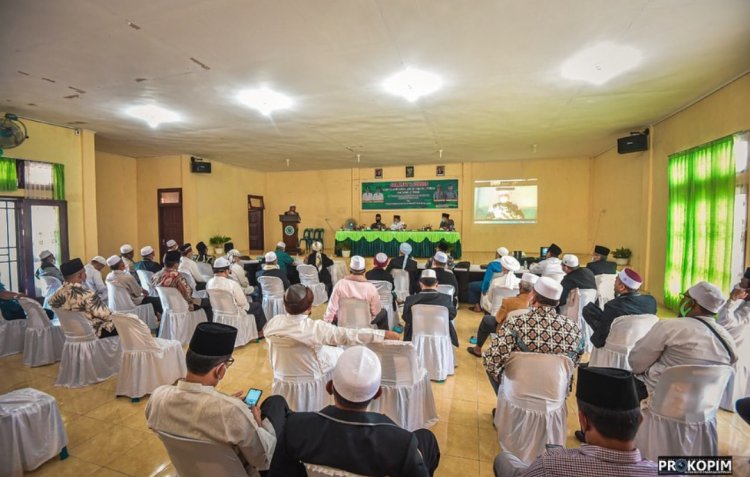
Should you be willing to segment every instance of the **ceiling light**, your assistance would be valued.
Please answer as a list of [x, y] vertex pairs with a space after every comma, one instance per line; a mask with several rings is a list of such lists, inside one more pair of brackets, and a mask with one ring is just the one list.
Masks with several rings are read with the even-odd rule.
[[255, 89], [242, 90], [238, 95], [238, 100], [244, 104], [261, 112], [263, 115], [268, 116], [274, 111], [280, 109], [285, 109], [291, 107], [292, 103], [291, 98], [283, 94], [274, 91], [265, 87]]
[[428, 95], [438, 90], [442, 85], [442, 79], [436, 74], [412, 68], [408, 68], [405, 70], [395, 74], [385, 80], [383, 85], [386, 90], [391, 93], [403, 97], [409, 101], [414, 102], [423, 96]]
[[152, 128], [156, 128], [162, 123], [180, 121], [180, 116], [174, 112], [155, 105], [143, 105], [141, 106], [134, 106], [127, 109], [126, 113], [136, 118], [146, 121]]
[[596, 85], [600, 85], [621, 74], [637, 66], [642, 57], [641, 52], [633, 47], [620, 45], [609, 42], [602, 42], [579, 52], [567, 60], [562, 66], [561, 75], [566, 78], [576, 80], [586, 81]]

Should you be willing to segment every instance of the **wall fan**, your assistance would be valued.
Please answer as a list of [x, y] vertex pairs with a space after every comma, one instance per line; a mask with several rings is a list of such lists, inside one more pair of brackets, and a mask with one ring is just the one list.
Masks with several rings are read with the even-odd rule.
[[7, 113], [0, 123], [0, 148], [7, 149], [13, 148], [18, 146], [24, 142], [28, 138], [26, 126], [20, 121], [16, 115], [9, 113]]

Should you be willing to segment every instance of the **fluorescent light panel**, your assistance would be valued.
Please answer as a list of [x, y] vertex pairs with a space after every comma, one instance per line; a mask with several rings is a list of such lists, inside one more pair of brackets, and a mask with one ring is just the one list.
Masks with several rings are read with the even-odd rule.
[[175, 122], [181, 120], [179, 114], [156, 105], [143, 105], [130, 107], [125, 111], [129, 115], [142, 120], [148, 123], [150, 127], [154, 128], [158, 127], [161, 123]]
[[254, 89], [248, 89], [240, 91], [238, 95], [238, 100], [245, 105], [257, 110], [262, 114], [266, 116], [270, 116], [274, 110], [286, 109], [292, 106], [293, 102], [291, 98], [283, 94], [272, 90], [266, 87]]
[[413, 68], [409, 68], [391, 76], [384, 81], [383, 86], [389, 92], [395, 95], [401, 96], [411, 102], [416, 102], [419, 98], [433, 93], [442, 87], [442, 79], [436, 74]]
[[636, 67], [640, 62], [642, 58], [641, 52], [633, 47], [606, 42], [602, 42], [580, 51], [566, 61], [562, 66], [561, 75], [568, 79], [584, 81], [597, 85], [603, 84], [615, 77]]

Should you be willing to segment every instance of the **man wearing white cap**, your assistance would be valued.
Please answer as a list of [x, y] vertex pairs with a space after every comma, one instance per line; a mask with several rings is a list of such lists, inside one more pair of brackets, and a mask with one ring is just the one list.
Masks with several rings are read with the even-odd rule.
[[[636, 343], [629, 356], [629, 362], [636, 377], [645, 384], [648, 394], [652, 394], [661, 374], [668, 368], [680, 365], [732, 365], [737, 359], [737, 352], [734, 340], [728, 332], [715, 321], [715, 316], [726, 301], [718, 287], [705, 281], [701, 281], [686, 291], [679, 305], [680, 316], [685, 318], [661, 320], [642, 338]], [[641, 389], [641, 399], [646, 397]]]
[[294, 261], [290, 255], [285, 251], [287, 245], [281, 241], [276, 244], [275, 252], [277, 257], [277, 263], [280, 269], [289, 276], [290, 269], [293, 265]]
[[143, 260], [135, 263], [135, 270], [141, 270], [148, 271], [154, 273], [158, 272], [163, 268], [160, 264], [154, 261], [155, 252], [152, 246], [145, 246], [140, 250], [140, 254]]
[[431, 477], [439, 464], [440, 452], [437, 440], [430, 430], [422, 429], [411, 432], [401, 428], [384, 414], [366, 411], [370, 402], [380, 397], [381, 365], [376, 353], [363, 346], [352, 346], [341, 355], [326, 388], [334, 397], [335, 405], [326, 407], [318, 412], [291, 413], [282, 396], [271, 396], [260, 406], [263, 415], [268, 417], [276, 430], [278, 442], [271, 466], [271, 474], [287, 477], [305, 477], [307, 474], [303, 463], [325, 466], [361, 475], [403, 477]]
[[578, 290], [588, 289], [597, 290], [594, 273], [588, 268], [579, 266], [579, 260], [577, 256], [572, 254], [564, 254], [562, 261], [562, 269], [565, 274], [561, 282], [563, 290], [560, 300], [560, 307], [566, 305], [568, 296], [572, 289], [580, 289]]
[[519, 294], [516, 296], [503, 298], [501, 306], [497, 313], [494, 317], [488, 313], [480, 322], [476, 337], [475, 346], [471, 346], [467, 348], [468, 352], [476, 357], [482, 358], [482, 347], [486, 340], [492, 333], [496, 333], [499, 328], [507, 318], [508, 313], [518, 310], [528, 310], [531, 297], [534, 285], [538, 279], [538, 276], [527, 272], [523, 274], [519, 286]]
[[561, 248], [553, 242], [548, 248], [546, 256], [539, 262], [531, 264], [529, 268], [530, 272], [541, 276], [554, 277], [562, 275], [563, 273], [561, 261], [558, 257], [562, 252]]
[[55, 265], [55, 256], [48, 250], [44, 250], [39, 255], [40, 262], [40, 267], [36, 270], [35, 275], [36, 279], [40, 279], [44, 276], [49, 276], [58, 279], [62, 284], [64, 278], [60, 270]]
[[241, 262], [241, 253], [236, 249], [232, 249], [227, 253], [226, 257], [221, 257], [230, 264], [228, 278], [229, 278], [237, 283], [242, 291], [246, 295], [251, 295], [254, 291], [254, 287], [251, 286], [247, 277], [244, 267]]
[[387, 254], [380, 252], [373, 257], [373, 268], [366, 272], [365, 276], [368, 281], [385, 281], [389, 283], [393, 286], [394, 282], [393, 276], [389, 272], [385, 271], [389, 261]]
[[[264, 263], [261, 270], [257, 275], [257, 277], [275, 277], [281, 279], [284, 289], [285, 290], [289, 288], [290, 282], [286, 273], [282, 272], [277, 263], [277, 256], [275, 252], [271, 251], [266, 253], [264, 257]], [[263, 296], [260, 283], [258, 287], [260, 296]]]
[[468, 286], [468, 302], [474, 306], [470, 310], [477, 312], [484, 312], [480, 304], [481, 296], [485, 294], [489, 291], [491, 282], [494, 278], [502, 273], [502, 267], [500, 260], [504, 257], [509, 255], [508, 249], [504, 247], [499, 247], [496, 251], [495, 259], [487, 264], [484, 276], [482, 281], [470, 282]]
[[134, 248], [129, 244], [123, 244], [120, 248], [120, 256], [122, 260], [125, 265], [125, 270], [129, 273], [135, 274], [135, 265], [133, 261], [134, 253]]
[[179, 249], [181, 255], [180, 264], [178, 268], [179, 271], [190, 275], [195, 283], [196, 290], [204, 290], [206, 285], [206, 279], [201, 273], [197, 265], [192, 258], [192, 247], [190, 243], [184, 243]]
[[606, 303], [603, 310], [595, 303], [590, 303], [582, 309], [582, 316], [593, 331], [590, 341], [594, 346], [599, 348], [603, 347], [609, 334], [612, 322], [618, 317], [629, 315], [656, 314], [657, 308], [656, 300], [652, 296], [641, 294], [639, 290], [643, 281], [639, 274], [630, 268], [625, 268], [616, 276], [614, 288], [616, 297]]
[[329, 269], [334, 263], [323, 251], [323, 246], [321, 242], [316, 241], [311, 245], [312, 251], [305, 260], [305, 263], [311, 265], [315, 266], [318, 271], [319, 279], [320, 282], [325, 284], [328, 295], [332, 294], [332, 278]]
[[391, 232], [392, 231], [401, 231], [405, 229], [406, 225], [405, 223], [401, 222], [401, 218], [400, 215], [394, 215], [393, 218], [393, 222], [390, 227]]
[[510, 255], [506, 255], [500, 258], [500, 263], [502, 270], [499, 274], [495, 274], [492, 279], [488, 292], [482, 295], [480, 301], [480, 306], [492, 314], [497, 312], [495, 303], [499, 300], [507, 296], [513, 296], [517, 295], [520, 281], [514, 274], [520, 270], [521, 266], [517, 259]]
[[416, 294], [408, 296], [405, 301], [403, 312], [403, 318], [406, 324], [404, 328], [404, 341], [411, 341], [412, 337], [412, 326], [413, 322], [412, 307], [416, 305], [432, 305], [445, 307], [448, 311], [449, 323], [449, 332], [453, 346], [458, 346], [458, 340], [453, 321], [457, 313], [453, 301], [449, 295], [442, 293], [437, 290], [438, 281], [436, 277], [436, 270], [432, 269], [426, 269], [422, 271], [419, 281], [421, 291]]
[[570, 357], [577, 366], [583, 351], [579, 326], [556, 312], [563, 287], [554, 279], [547, 277], [541, 277], [535, 282], [530, 303], [531, 309], [529, 313], [508, 318], [500, 327], [490, 346], [483, 354], [484, 365], [493, 388], [497, 393], [504, 367], [512, 352], [517, 351], [564, 355]]
[[220, 257], [212, 264], [214, 275], [206, 284], [206, 290], [210, 292], [212, 290], [221, 290], [229, 292], [232, 295], [234, 303], [238, 308], [249, 314], [254, 316], [259, 337], [263, 337], [263, 328], [267, 321], [266, 317], [261, 304], [248, 301], [246, 294], [238, 282], [229, 278], [230, 270], [230, 263], [226, 258]]
[[132, 275], [126, 271], [124, 262], [120, 256], [112, 255], [107, 260], [107, 264], [111, 270], [106, 279], [106, 283], [125, 289], [127, 291], [135, 305], [146, 304], [151, 304], [157, 316], [161, 314], [163, 310], [159, 297], [150, 297], [147, 291], [141, 287]]
[[394, 269], [398, 269], [405, 270], [409, 275], [409, 293], [412, 294], [419, 292], [419, 286], [417, 282], [419, 274], [418, 265], [416, 261], [412, 258], [410, 256], [412, 252], [412, 246], [406, 242], [402, 242], [399, 247], [399, 256], [392, 259], [386, 269], [389, 273]]
[[101, 271], [107, 264], [106, 259], [101, 256], [95, 256], [84, 267], [86, 275], [84, 284], [90, 289], [97, 293], [103, 302], [108, 303], [108, 294], [107, 287], [102, 278]]
[[387, 311], [382, 308], [379, 294], [376, 288], [373, 284], [368, 282], [364, 275], [366, 267], [365, 261], [363, 257], [356, 255], [351, 257], [350, 264], [350, 274], [345, 277], [337, 283], [332, 292], [323, 319], [328, 322], [338, 323], [337, 315], [340, 309], [340, 301], [344, 298], [351, 298], [367, 302], [370, 310], [371, 324], [376, 324], [379, 329], [388, 330]]
[[439, 285], [449, 285], [453, 287], [453, 302], [454, 306], [458, 306], [458, 282], [453, 272], [447, 269], [449, 258], [448, 254], [442, 251], [438, 251], [433, 257], [432, 266], [431, 268], [435, 271], [436, 277]]

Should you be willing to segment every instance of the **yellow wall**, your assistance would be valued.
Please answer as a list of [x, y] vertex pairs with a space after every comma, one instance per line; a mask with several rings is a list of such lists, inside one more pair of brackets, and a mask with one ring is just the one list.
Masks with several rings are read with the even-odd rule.
[[96, 200], [98, 223], [98, 245], [99, 253], [106, 257], [119, 252], [119, 247], [126, 242], [139, 249], [138, 234], [138, 201], [137, 178], [137, 164], [134, 158], [96, 151]]
[[[148, 158], [140, 158], [136, 160], [137, 202], [138, 245], [133, 244], [135, 248], [140, 248], [146, 245], [151, 245], [159, 253], [158, 232], [157, 190], [161, 188], [182, 188], [181, 155]], [[185, 214], [185, 209], [183, 205], [183, 217]]]

